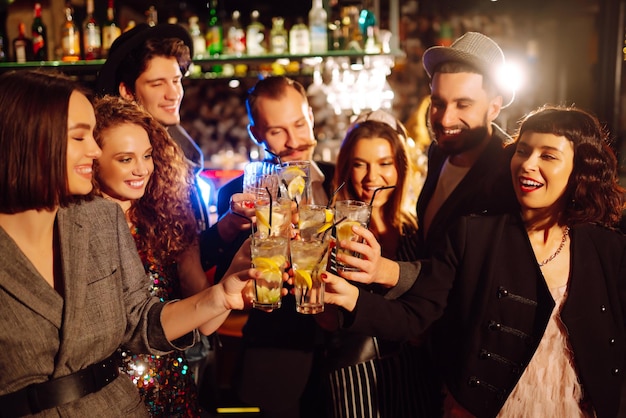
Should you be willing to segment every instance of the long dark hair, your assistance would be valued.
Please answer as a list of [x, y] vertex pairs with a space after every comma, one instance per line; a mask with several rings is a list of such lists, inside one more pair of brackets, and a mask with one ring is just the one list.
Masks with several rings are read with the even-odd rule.
[[565, 137], [572, 142], [574, 150], [573, 170], [570, 176], [564, 198], [566, 203], [562, 221], [569, 225], [584, 223], [596, 223], [607, 226], [614, 226], [619, 222], [624, 205], [624, 190], [618, 183], [617, 159], [609, 144], [609, 134], [595, 116], [579, 108], [547, 105], [532, 112], [521, 121], [518, 135], [518, 139], [526, 132], [546, 133]]

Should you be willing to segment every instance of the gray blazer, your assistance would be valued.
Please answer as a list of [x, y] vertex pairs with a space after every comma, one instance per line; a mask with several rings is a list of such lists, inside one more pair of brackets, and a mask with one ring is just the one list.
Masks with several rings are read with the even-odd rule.
[[[160, 321], [160, 315], [164, 304], [149, 295], [147, 278], [122, 211], [117, 204], [99, 198], [91, 202], [73, 205], [58, 211], [56, 226], [59, 238], [64, 281], [63, 296], [56, 292], [40, 275], [4, 230], [0, 228], [0, 332], [0, 395], [16, 391], [31, 384], [67, 375], [108, 357], [119, 347], [127, 348], [136, 353], [164, 354], [174, 349], [184, 349], [193, 343], [194, 334], [190, 333], [173, 344], [166, 339]], [[39, 417], [66, 416], [148, 416], [144, 405], [128, 376], [121, 374], [116, 380], [101, 390], [72, 403], [42, 412]]]

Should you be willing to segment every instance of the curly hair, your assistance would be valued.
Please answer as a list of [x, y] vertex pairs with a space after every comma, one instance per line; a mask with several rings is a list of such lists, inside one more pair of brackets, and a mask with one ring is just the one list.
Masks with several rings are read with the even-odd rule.
[[371, 119], [355, 124], [348, 132], [341, 145], [337, 159], [335, 174], [333, 181], [333, 188], [336, 189], [345, 179], [346, 185], [335, 195], [335, 201], [347, 199], [358, 199], [354, 186], [350, 180], [354, 157], [354, 149], [358, 141], [376, 138], [382, 138], [389, 142], [392, 150], [394, 163], [398, 173], [398, 178], [395, 190], [393, 190], [389, 200], [382, 209], [385, 219], [391, 220], [391, 225], [402, 235], [404, 226], [416, 227], [415, 217], [403, 209], [403, 201], [408, 191], [408, 181], [411, 177], [411, 166], [405, 144], [407, 136], [404, 126], [396, 120], [396, 128], [382, 121]]
[[[152, 156], [154, 165], [154, 171], [147, 185], [145, 193], [140, 199], [133, 201], [127, 215], [129, 220], [137, 229], [143, 239], [138, 240], [138, 250], [154, 256], [157, 261], [166, 264], [172, 262], [197, 239], [197, 225], [190, 205], [190, 196], [193, 185], [193, 172], [185, 160], [182, 151], [169, 135], [163, 126], [141, 107], [134, 103], [115, 96], [105, 96], [95, 101], [96, 125], [94, 133], [96, 141], [100, 147], [105, 147], [108, 129], [125, 124], [134, 124], [143, 128], [148, 134], [153, 150]], [[94, 193], [101, 195], [99, 165], [94, 164]]]
[[620, 220], [625, 200], [624, 190], [618, 183], [617, 159], [609, 144], [609, 134], [596, 117], [582, 109], [571, 107], [545, 105], [532, 112], [521, 120], [517, 137], [519, 139], [525, 132], [546, 133], [564, 137], [572, 142], [574, 150], [573, 170], [570, 176], [564, 197], [566, 204], [562, 220], [569, 225], [585, 223], [597, 223], [608, 227], [615, 226]]

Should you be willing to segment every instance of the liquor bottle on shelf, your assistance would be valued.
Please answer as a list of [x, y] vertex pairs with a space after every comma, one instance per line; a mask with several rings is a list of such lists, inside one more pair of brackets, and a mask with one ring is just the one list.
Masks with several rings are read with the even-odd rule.
[[107, 15], [107, 19], [105, 23], [102, 27], [102, 53], [103, 57], [108, 56], [108, 53], [112, 44], [121, 34], [121, 29], [115, 19], [114, 0], [108, 0]]
[[83, 51], [85, 60], [93, 60], [101, 58], [101, 31], [98, 23], [94, 16], [94, 0], [87, 0], [87, 14], [83, 24]]
[[78, 61], [80, 58], [80, 33], [73, 16], [73, 9], [70, 2], [67, 0], [65, 7], [65, 21], [61, 28], [61, 36], [62, 58], [63, 61]]
[[288, 35], [286, 30], [284, 26], [284, 17], [277, 16], [272, 18], [272, 28], [270, 34], [271, 53], [279, 55], [287, 52], [289, 47], [288, 40]]
[[151, 5], [147, 11], [146, 12], [146, 22], [147, 22], [149, 26], [156, 26], [158, 23], [158, 15], [155, 6]]
[[191, 36], [193, 45], [194, 57], [192, 58], [199, 59], [204, 58], [206, 51], [206, 40], [202, 33], [200, 29], [198, 16], [191, 16], [188, 21], [189, 23], [189, 32]]
[[33, 59], [36, 61], [48, 61], [48, 56], [47, 31], [41, 17], [41, 3], [35, 3], [34, 8], [34, 19], [31, 28], [33, 51]]
[[240, 56], [246, 51], [246, 44], [245, 33], [241, 25], [240, 20], [240, 12], [236, 9], [232, 14], [232, 21], [227, 33], [227, 50], [228, 54]]
[[218, 9], [217, 0], [212, 0], [207, 4], [209, 8], [209, 11], [206, 28], [206, 49], [210, 57], [221, 54], [223, 51], [223, 31], [220, 13]]
[[259, 20], [259, 11], [254, 9], [251, 13], [251, 21], [246, 30], [246, 50], [248, 55], [253, 56], [257, 56], [265, 54], [268, 50], [265, 46], [265, 27]]
[[13, 46], [14, 56], [15, 62], [22, 63], [32, 60], [32, 43], [31, 39], [27, 38], [25, 32], [26, 31], [24, 22], [19, 22], [18, 27], [18, 35], [13, 41]]
[[327, 13], [323, 6], [323, 0], [313, 0], [312, 7], [309, 12], [309, 20], [310, 48], [312, 53], [326, 53], [328, 50], [328, 30]]
[[298, 18], [296, 24], [293, 25], [289, 32], [289, 50], [290, 54], [298, 55], [299, 54], [308, 54], [311, 52], [310, 48], [310, 44], [309, 31], [307, 25], [304, 23], [302, 18]]

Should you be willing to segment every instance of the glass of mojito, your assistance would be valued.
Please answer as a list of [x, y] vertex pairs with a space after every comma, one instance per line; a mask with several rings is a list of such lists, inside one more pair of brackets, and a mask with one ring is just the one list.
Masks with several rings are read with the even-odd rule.
[[300, 205], [298, 209], [298, 226], [300, 238], [307, 241], [318, 238], [332, 227], [334, 215], [333, 210], [321, 205]]
[[288, 239], [280, 236], [274, 236], [263, 238], [253, 235], [251, 241], [251, 250], [252, 266], [260, 271], [262, 277], [255, 280], [255, 290], [253, 298], [253, 307], [259, 309], [267, 311], [281, 307], [281, 292], [283, 280], [282, 277], [286, 264], [288, 252]]
[[262, 239], [272, 236], [280, 236], [286, 238], [290, 238], [291, 232], [291, 200], [284, 198], [278, 199], [261, 199], [256, 201], [254, 205], [255, 209], [256, 225], [255, 235]]
[[296, 306], [296, 311], [305, 314], [316, 314], [324, 311], [324, 284], [320, 278], [320, 273], [326, 269], [328, 257], [330, 240], [327, 234], [323, 234], [319, 239], [303, 240], [305, 239], [292, 240], [290, 244], [291, 258], [292, 266], [294, 274], [294, 283]]
[[[335, 207], [335, 218], [338, 222], [336, 226], [337, 252], [347, 254], [355, 257], [359, 257], [359, 253], [350, 252], [341, 248], [340, 241], [357, 241], [361, 238], [351, 230], [353, 226], [359, 226], [368, 228], [371, 211], [371, 206], [365, 202], [354, 200], [344, 200], [336, 202]], [[350, 271], [358, 271], [357, 268], [337, 262], [337, 266], [339, 270]]]
[[286, 196], [298, 205], [309, 203], [311, 198], [310, 181], [310, 161], [290, 161], [284, 162], [276, 166], [280, 181], [280, 185], [283, 196]]

